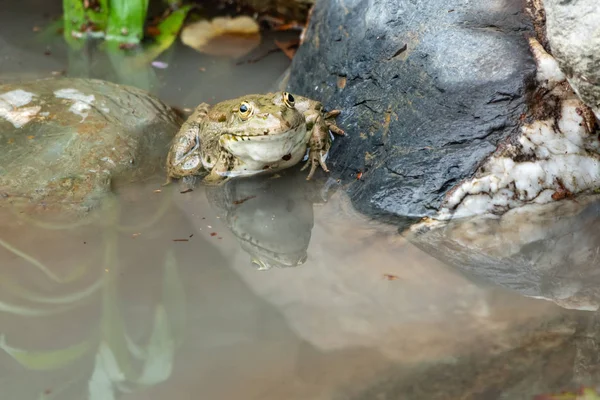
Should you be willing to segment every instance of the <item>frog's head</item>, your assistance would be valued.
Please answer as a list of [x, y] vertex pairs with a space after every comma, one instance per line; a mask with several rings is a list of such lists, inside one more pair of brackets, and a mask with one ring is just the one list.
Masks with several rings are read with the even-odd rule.
[[295, 100], [293, 95], [287, 92], [280, 92], [258, 95], [249, 95], [229, 102], [228, 118], [219, 140], [221, 147], [240, 160], [249, 163], [259, 162], [266, 163], [273, 163], [278, 161], [297, 150], [301, 145], [305, 145], [307, 140], [306, 122], [304, 116], [295, 106]]

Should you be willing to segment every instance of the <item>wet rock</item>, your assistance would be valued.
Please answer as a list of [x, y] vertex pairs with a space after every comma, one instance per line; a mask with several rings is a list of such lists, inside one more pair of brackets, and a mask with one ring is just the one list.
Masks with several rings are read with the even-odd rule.
[[180, 121], [174, 111], [144, 91], [103, 81], [64, 78], [0, 85], [0, 192], [4, 200], [9, 202], [47, 207], [53, 205], [65, 210], [87, 210], [95, 205], [97, 200], [119, 182], [126, 183], [144, 178], [161, 170], [169, 142], [178, 129]]
[[517, 135], [501, 145], [478, 169], [473, 178], [466, 180], [449, 191], [436, 218], [464, 217], [488, 213], [500, 214], [527, 204], [543, 204], [572, 197], [583, 192], [596, 191], [600, 186], [600, 144], [596, 133], [594, 116], [578, 97], [566, 80], [555, 59], [547, 53], [538, 41], [531, 38], [530, 43], [537, 65], [537, 88], [533, 94], [534, 99], [527, 115], [523, 114], [523, 122]]
[[495, 151], [499, 143], [518, 132], [519, 118], [526, 110], [526, 84], [532, 80], [535, 69], [526, 36], [533, 33], [532, 24], [522, 10], [522, 1], [502, 0], [467, 2], [461, 0], [414, 2], [352, 0], [344, 2], [319, 2], [315, 6], [305, 40], [293, 62], [289, 87], [292, 92], [321, 100], [330, 108], [343, 109], [339, 124], [348, 132], [348, 137], [335, 143], [330, 155], [330, 167], [333, 173], [346, 179], [354, 206], [371, 216], [412, 218], [435, 214], [449, 191], [458, 183], [473, 176], [483, 161]]
[[597, 228], [600, 214], [600, 196], [595, 195], [541, 205], [527, 205], [507, 212], [501, 216], [487, 215], [444, 222], [431, 220], [413, 226], [407, 236], [411, 241], [427, 253], [455, 267], [477, 281], [487, 281], [510, 289], [527, 296], [551, 301], [564, 308], [591, 311], [600, 310], [600, 272], [598, 268], [600, 233]]
[[585, 103], [592, 108], [596, 116], [600, 119], [600, 71], [597, 67], [600, 63], [600, 30], [598, 30], [598, 20], [600, 20], [600, 9], [596, 0], [545, 0], [544, 5], [546, 16], [546, 22], [547, 34], [552, 53], [558, 61], [562, 71], [566, 74], [568, 81]]

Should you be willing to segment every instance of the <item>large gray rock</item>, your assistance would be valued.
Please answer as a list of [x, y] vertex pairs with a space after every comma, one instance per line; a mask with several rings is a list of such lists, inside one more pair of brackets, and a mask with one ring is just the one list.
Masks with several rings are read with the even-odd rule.
[[546, 15], [546, 21], [547, 35], [553, 56], [557, 59], [562, 70], [565, 74], [569, 82], [583, 101], [592, 108], [596, 116], [600, 119], [600, 31], [598, 23], [600, 19], [600, 8], [597, 0], [545, 0], [544, 4]]
[[[289, 87], [292, 92], [321, 100], [329, 107], [343, 109], [339, 122], [349, 135], [333, 144], [329, 164], [333, 173], [346, 179], [353, 204], [361, 211], [374, 216], [420, 217], [434, 214], [440, 207], [447, 192], [460, 181], [473, 175], [482, 161], [496, 149], [498, 143], [517, 132], [520, 116], [525, 110], [526, 83], [533, 78], [535, 68], [526, 37], [532, 30], [531, 23], [522, 11], [523, 3], [517, 0], [454, 0], [382, 1], [350, 0], [345, 2], [321, 1], [315, 6], [305, 40], [293, 62]], [[358, 172], [363, 172], [361, 179], [356, 180]]]
[[180, 126], [179, 117], [172, 109], [142, 90], [98, 80], [72, 79], [64, 78], [0, 85], [0, 194], [6, 201], [45, 206], [58, 205], [60, 209], [87, 210], [118, 181], [128, 182], [144, 178], [162, 169], [169, 142]]

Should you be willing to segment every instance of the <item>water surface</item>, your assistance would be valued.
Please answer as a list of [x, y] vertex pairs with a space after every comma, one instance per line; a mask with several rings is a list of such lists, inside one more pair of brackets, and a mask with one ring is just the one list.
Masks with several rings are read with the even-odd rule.
[[[369, 220], [355, 212], [345, 194], [325, 174], [310, 184], [295, 170], [273, 177], [236, 181], [216, 189], [200, 186], [190, 193], [180, 193], [176, 185], [161, 188], [162, 176], [137, 184], [120, 185], [102, 208], [77, 224], [60, 223], [6, 208], [0, 209], [0, 387], [3, 399], [24, 399], [262, 399], [360, 400], [391, 399], [529, 399], [536, 394], [600, 382], [597, 313], [564, 307], [546, 292], [519, 291], [520, 286], [536, 281], [545, 261], [519, 249], [514, 253], [538, 268], [533, 274], [517, 268], [492, 272], [481, 259], [470, 265], [447, 259], [439, 241], [437, 250], [412, 244], [393, 226]], [[57, 37], [42, 40], [33, 35], [33, 26], [45, 26], [60, 10], [44, 1], [11, 2], [0, 14], [1, 82], [52, 76], [52, 72], [101, 78], [145, 87], [169, 103], [182, 108], [270, 89], [290, 63], [283, 54], [271, 54], [259, 62], [237, 65], [235, 60], [209, 58], [178, 44], [162, 57], [170, 66], [162, 71], [149, 67], [138, 75], [119, 72], [118, 63], [103, 53], [91, 50], [77, 61]], [[513, 233], [491, 229], [456, 228], [479, 249], [503, 249], [518, 232], [533, 232], [512, 220]], [[586, 243], [571, 241], [571, 247], [558, 247], [556, 258], [584, 250], [582, 282], [597, 268], [593, 256], [599, 245], [594, 236]], [[579, 233], [592, 226], [597, 210], [583, 207], [572, 214]], [[304, 262], [296, 267], [259, 270], [253, 260], [269, 265]], [[489, 260], [502, 259], [504, 250], [477, 253]], [[274, 46], [267, 37], [255, 55]], [[548, 229], [549, 234], [564, 238], [561, 229]], [[565, 270], [558, 268], [551, 275], [555, 282]], [[567, 269], [568, 262], [552, 264]]]

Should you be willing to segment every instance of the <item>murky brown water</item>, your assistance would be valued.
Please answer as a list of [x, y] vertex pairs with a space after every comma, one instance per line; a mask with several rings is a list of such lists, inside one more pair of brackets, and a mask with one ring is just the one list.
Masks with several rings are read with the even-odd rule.
[[[15, 400], [205, 399], [210, 400], [249, 399], [371, 400], [388, 399], [529, 399], [536, 394], [593, 383], [600, 376], [596, 313], [563, 309], [549, 301], [525, 297], [515, 291], [472, 279], [423, 252], [399, 235], [396, 227], [372, 222], [353, 211], [346, 197], [325, 179], [309, 184], [293, 171], [277, 179], [250, 180], [216, 189], [200, 188], [181, 195], [175, 186], [161, 188], [162, 176], [140, 185], [121, 187], [105, 207], [77, 225], [51, 223], [8, 209], [0, 209], [0, 398]], [[272, 54], [257, 63], [240, 65], [225, 59], [210, 59], [178, 44], [164, 59], [170, 63], [166, 70], [146, 70], [150, 90], [172, 104], [184, 107], [270, 89], [289, 63], [283, 54]], [[34, 2], [14, 2], [0, 13], [0, 44], [7, 46], [0, 57], [0, 81], [47, 76], [53, 71], [72, 70], [67, 52], [58, 39], [51, 41], [51, 55], [43, 55], [46, 44], [35, 42], [31, 26], [42, 25], [56, 11], [31, 7]], [[116, 79], [114, 69], [101, 54], [89, 53], [90, 76]], [[302, 258], [305, 251], [308, 259], [302, 266], [259, 271], [251, 262], [252, 256], [275, 262]], [[481, 248], [493, 246], [492, 238]], [[263, 51], [272, 45], [265, 39]]]

